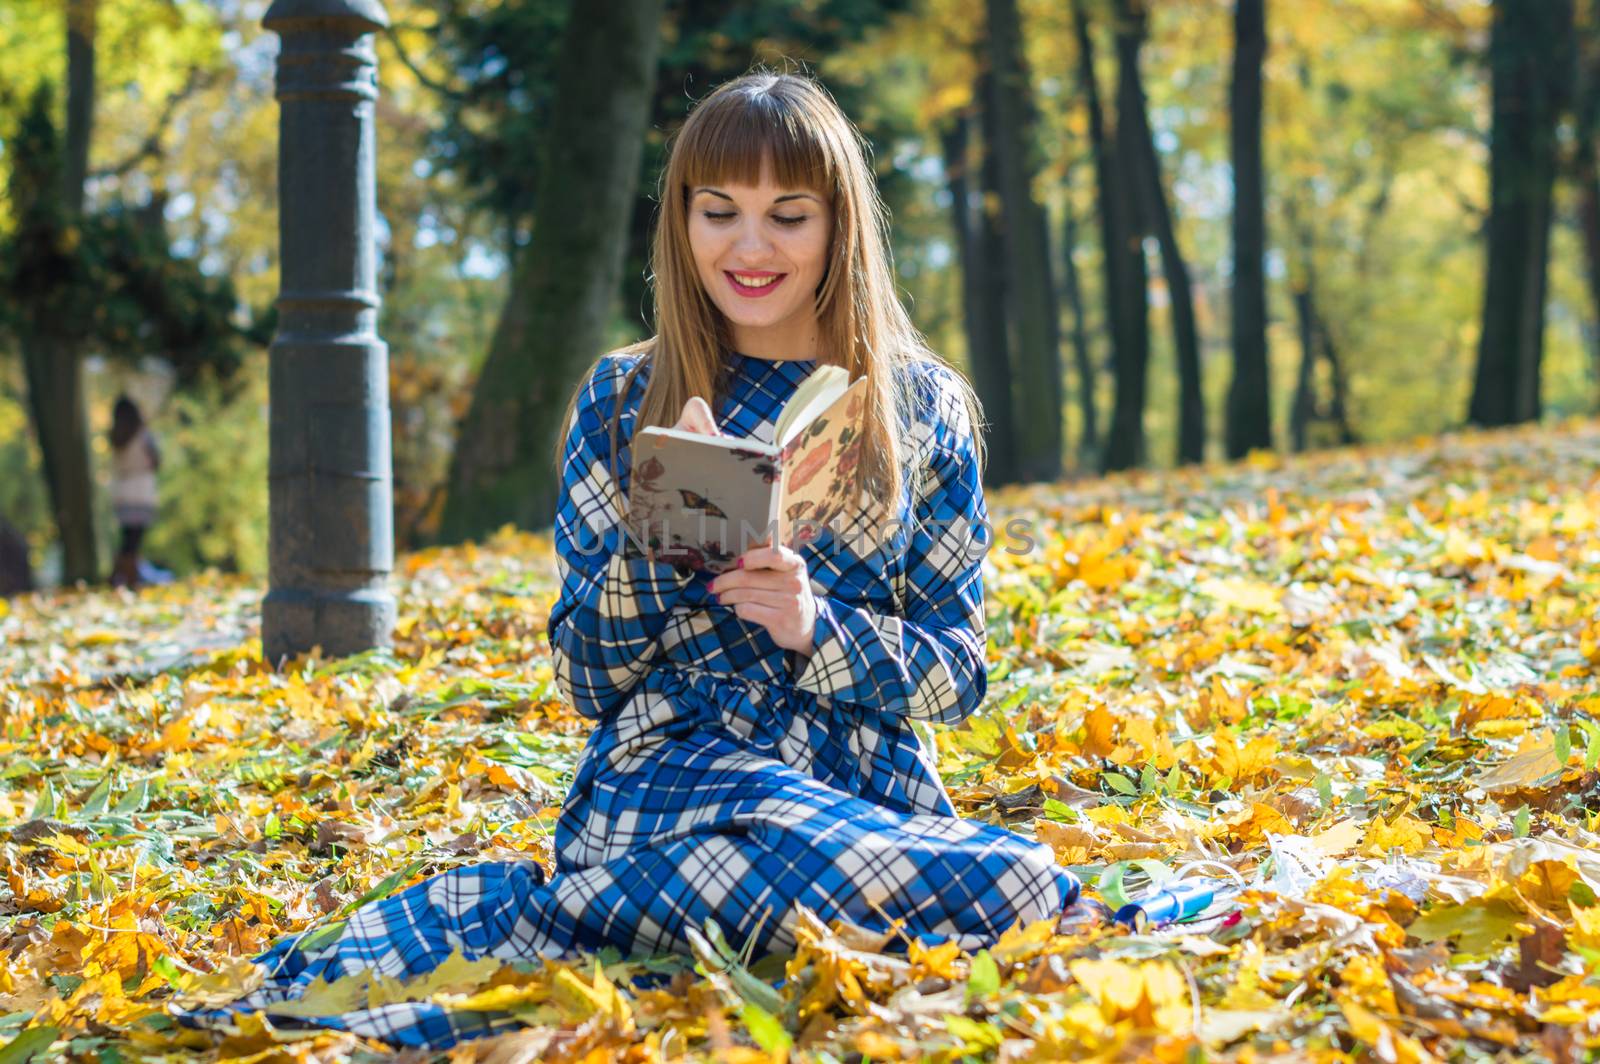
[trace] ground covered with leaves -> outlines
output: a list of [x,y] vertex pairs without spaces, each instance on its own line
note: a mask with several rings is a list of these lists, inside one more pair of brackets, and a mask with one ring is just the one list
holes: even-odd
[[[991,698],[980,716],[935,736],[949,789],[961,812],[1043,839],[1112,906],[1173,878],[1210,877],[1229,889],[1195,921],[1163,929],[1020,927],[977,956],[916,943],[890,949],[856,929],[803,922],[799,952],[748,966],[713,934],[699,960],[601,957],[542,964],[463,963],[415,982],[362,984],[363,1003],[423,998],[506,1016],[507,1034],[457,1047],[455,1059],[801,1059],[1294,1058],[1570,1057],[1600,1043],[1600,423],[1539,431],[1457,436],[1415,445],[990,494],[995,524],[1025,518],[1033,547],[1004,534],[988,557]],[[266,670],[253,632],[260,589],[217,577],[144,592],[42,596],[0,604],[0,1059],[56,1054],[95,1059],[377,1059],[388,1047],[343,1034],[286,1032],[257,1016],[229,1036],[176,1028],[168,1005],[223,1000],[250,984],[249,957],[283,934],[332,925],[358,906],[442,869],[493,858],[550,861],[550,832],[587,725],[557,699],[543,630],[555,587],[548,539],[508,533],[482,546],[409,555],[398,566],[401,618],[393,651]]]

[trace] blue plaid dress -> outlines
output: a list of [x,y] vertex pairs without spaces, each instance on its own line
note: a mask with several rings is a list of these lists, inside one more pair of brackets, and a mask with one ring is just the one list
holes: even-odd
[[[555,831],[557,874],[548,880],[534,863],[495,863],[449,871],[356,912],[337,941],[303,951],[290,939],[257,960],[270,972],[266,985],[231,1008],[264,1008],[298,996],[310,982],[371,969],[391,977],[430,971],[454,951],[513,960],[612,946],[627,954],[690,951],[685,931],[715,920],[736,947],[754,938],[756,956],[794,946],[795,905],[881,931],[898,919],[909,935],[978,949],[1015,924],[1053,916],[1076,899],[1080,885],[1046,847],[1000,827],[958,818],[914,722],[959,723],[979,707],[987,690],[981,558],[989,539],[971,428],[947,367],[927,363],[910,370],[917,415],[906,436],[914,460],[930,464],[912,525],[910,482],[900,501],[901,526],[877,547],[826,532],[803,548],[818,606],[812,653],[803,661],[774,643],[764,629],[711,600],[709,577],[645,558],[617,520],[628,483],[627,447],[649,367],[621,395],[625,373],[641,355],[618,353],[602,357],[585,383],[565,446],[561,500],[553,534],[562,590],[548,622],[557,685],[578,712],[595,721]],[[724,433],[770,441],[781,406],[818,363],[731,355],[716,414]],[[449,1011],[435,1004],[401,1003],[314,1021],[405,1044],[439,1047],[495,1028],[507,1018]],[[619,400],[624,405],[613,480],[608,420]]]

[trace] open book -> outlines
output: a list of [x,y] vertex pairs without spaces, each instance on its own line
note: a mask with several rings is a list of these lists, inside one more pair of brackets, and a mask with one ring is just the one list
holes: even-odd
[[629,524],[635,539],[658,560],[685,563],[694,570],[726,571],[741,553],[764,542],[769,535],[793,549],[816,536],[848,507],[859,504],[861,492],[859,464],[865,418],[867,378],[851,383],[843,366],[823,365],[802,382],[777,417],[772,444],[748,438],[714,436],[654,426],[639,431],[633,440]]

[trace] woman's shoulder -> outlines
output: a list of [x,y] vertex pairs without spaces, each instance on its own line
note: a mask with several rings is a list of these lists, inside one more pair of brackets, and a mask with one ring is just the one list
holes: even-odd
[[649,368],[648,352],[638,350],[636,346],[605,353],[597,358],[580,381],[575,402],[575,414],[588,431],[608,420],[621,404],[624,419],[636,410],[648,382]]
[[640,351],[636,346],[611,351],[601,355],[593,364],[585,377],[582,388],[591,400],[608,398],[619,394],[626,386],[631,391],[641,392],[648,379],[648,351]]
[[649,373],[648,352],[635,346],[608,352],[598,357],[582,377],[573,400],[566,432],[567,447],[578,441],[596,455],[610,455],[614,430],[620,459],[626,464],[627,441],[631,439],[634,421],[640,408]]
[[899,367],[905,378],[912,401],[912,415],[916,423],[914,431],[928,436],[931,445],[955,446],[973,434],[971,403],[976,404],[970,385],[960,371],[935,355],[928,354],[907,359]]

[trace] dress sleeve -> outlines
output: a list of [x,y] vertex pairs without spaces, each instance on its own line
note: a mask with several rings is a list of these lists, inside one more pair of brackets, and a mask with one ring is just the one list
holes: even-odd
[[[609,470],[609,421],[629,365],[609,357],[602,359],[583,386],[563,448],[560,494],[553,536],[561,587],[548,627],[557,688],[579,714],[597,721],[621,706],[660,648],[658,639],[683,592],[694,579],[691,571],[647,558],[620,523],[628,468],[626,453],[617,456],[617,483]],[[620,448],[631,434],[632,418],[625,413],[618,434]]]
[[934,406],[927,489],[916,505],[916,526],[912,531],[905,560],[907,592],[904,617],[879,613],[824,595],[817,596],[818,610],[811,653],[794,682],[797,687],[831,699],[922,720],[954,725],[978,709],[987,693],[986,646],[982,561],[991,534],[970,420],[957,392],[943,387]]

